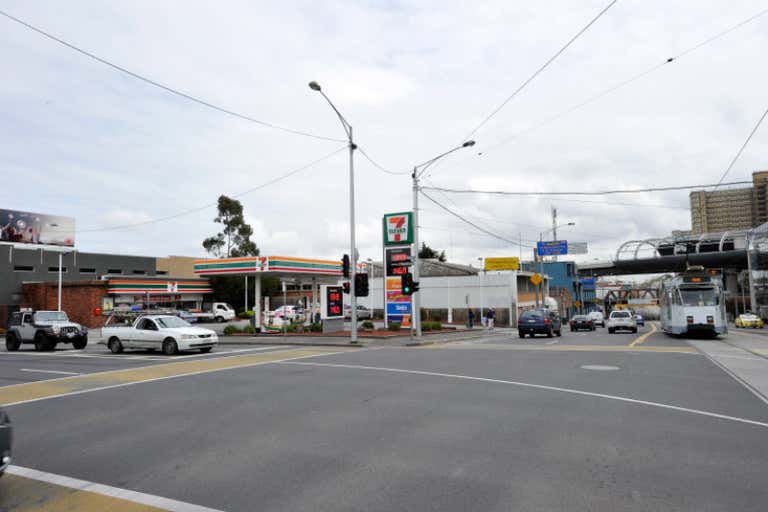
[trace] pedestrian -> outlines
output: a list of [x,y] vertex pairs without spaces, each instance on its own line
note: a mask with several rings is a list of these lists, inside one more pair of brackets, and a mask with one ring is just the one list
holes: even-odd
[[474,319],[475,315],[472,309],[469,309],[468,312],[468,326],[470,329],[473,328]]
[[494,320],[495,312],[493,308],[489,308],[487,312],[487,322],[486,320],[487,327],[489,331],[492,331],[494,327]]

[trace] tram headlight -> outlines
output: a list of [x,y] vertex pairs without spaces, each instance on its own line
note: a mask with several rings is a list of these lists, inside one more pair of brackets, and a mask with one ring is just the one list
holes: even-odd
[[688,316],[687,315],[686,320],[688,324],[693,324],[694,319],[693,316]]
[[707,322],[708,324],[712,324],[714,323],[714,319],[713,316],[709,315],[711,316],[707,316]]

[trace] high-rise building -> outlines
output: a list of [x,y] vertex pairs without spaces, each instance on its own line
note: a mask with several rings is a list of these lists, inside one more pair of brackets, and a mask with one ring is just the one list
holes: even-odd
[[735,230],[743,230],[756,227],[768,221],[768,171],[759,171],[752,174],[753,187],[748,187],[709,191],[695,191],[690,193],[690,204],[692,232],[696,234],[721,232]]

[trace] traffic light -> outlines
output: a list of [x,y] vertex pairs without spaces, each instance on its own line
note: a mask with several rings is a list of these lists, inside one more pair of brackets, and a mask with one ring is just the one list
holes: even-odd
[[344,282],[342,283],[343,293],[348,294],[350,293],[350,282]]
[[365,297],[369,295],[369,290],[368,273],[359,273],[355,275],[355,296],[360,297]]
[[414,288],[413,275],[409,272],[405,272],[407,273],[401,275],[401,290],[404,295],[411,295],[415,291]]
[[342,258],[342,273],[343,277],[348,279],[350,276],[350,260],[349,255],[345,254],[344,254]]

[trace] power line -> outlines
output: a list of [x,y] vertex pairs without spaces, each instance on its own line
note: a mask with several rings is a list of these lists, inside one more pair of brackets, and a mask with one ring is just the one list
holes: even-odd
[[715,186],[715,190],[720,186],[722,182],[729,173],[736,162],[741,155],[743,151],[746,147],[768,114],[768,109],[766,109],[736,154],[723,174],[718,182]]
[[549,192],[538,192],[528,191],[524,192],[502,191],[489,191],[466,189],[454,189],[439,187],[422,187],[423,190],[434,190],[448,193],[463,194],[482,194],[512,196],[594,196],[624,194],[651,192],[659,192],[710,188],[722,185],[726,186],[747,184],[751,184],[751,181],[738,181],[718,184],[691,185],[683,186],[656,187],[640,189],[609,190],[605,191],[571,191]]
[[383,167],[370,157],[362,148],[358,146],[357,148],[364,157],[376,168],[385,173],[393,175],[403,175],[410,174],[411,171],[405,170],[407,171],[392,171]]
[[768,8],[757,13],[681,52],[674,56],[669,57],[658,63],[590,97],[585,100],[570,107],[512,135],[503,139],[497,143],[483,149],[483,153],[493,150],[525,134],[535,130],[570,114],[644,77],[671,63],[675,62],[681,58],[717,40],[768,13]]
[[214,104],[163,84],[139,74],[78,47],[8,13],[0,10],[1,15],[43,36],[64,46],[98,62],[146,83],[164,90],[168,92],[219,112],[276,130],[321,140],[337,142],[345,142],[344,140],[315,134],[281,126],[254,118]]
[[594,17],[565,44],[527,79],[509,96],[497,107],[476,127],[463,139],[468,140],[493,117],[506,106],[506,104],[510,101],[519,93],[542,72],[570,46],[574,42],[614,5],[619,0],[612,0]]
[[[181,217],[195,213],[217,206],[218,202],[213,202],[192,209],[184,210],[175,214],[135,223],[82,230],[79,230],[78,233],[100,232],[125,229],[156,223]],[[347,149],[347,145],[300,167],[271,179],[261,184],[243,191],[231,195],[230,197],[237,198],[272,185],[311,167]]]
[[488,235],[505,242],[518,246],[533,248],[530,246],[508,239],[490,231],[474,223],[440,203],[427,194],[421,188],[421,194],[426,198],[439,207],[448,213],[458,218],[478,230]]

